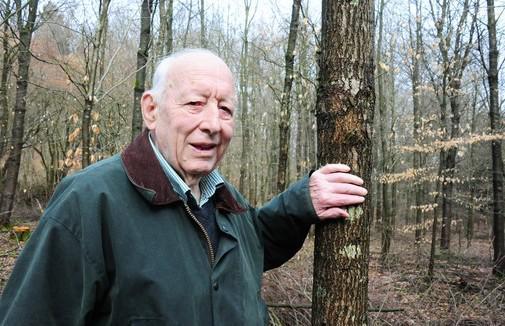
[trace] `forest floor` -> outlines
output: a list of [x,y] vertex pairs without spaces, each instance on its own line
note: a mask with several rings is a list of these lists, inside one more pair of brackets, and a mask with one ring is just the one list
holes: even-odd
[[[429,282],[426,278],[429,254],[429,241],[421,244],[421,254],[417,255],[413,232],[403,233],[396,231],[389,258],[385,267],[380,262],[380,233],[372,228],[369,271],[369,325],[505,325],[505,278],[497,278],[492,273],[492,249],[487,228],[483,224],[470,247],[466,249],[466,240],[459,249],[458,234],[453,234],[452,251],[442,255],[437,252],[435,269],[433,282]],[[290,304],[298,308],[269,307],[270,315],[274,325],[310,325],[310,309],[305,307],[311,302],[313,239],[309,237],[301,251],[290,261],[280,268],[266,273],[263,290],[263,295],[268,304]],[[431,234],[426,234],[427,239]]]
[[[429,248],[428,242],[422,244],[420,256],[416,254],[416,249],[413,243],[413,232],[396,232],[387,264],[383,266],[379,263],[380,243],[379,233],[372,229],[369,271],[369,306],[371,310],[368,321],[372,325],[505,325],[505,279],[496,278],[492,273],[491,257],[492,251],[487,227],[483,226],[479,230],[470,247],[466,248],[465,240],[460,248],[457,234],[453,234],[452,250],[450,254],[437,254],[434,280],[430,283],[426,278]],[[312,281],[312,263],[313,239],[309,237],[301,251],[289,262],[282,267],[266,273],[263,288],[263,295],[268,304],[289,304],[297,308],[270,307],[271,324],[276,325],[310,325],[310,308]],[[16,239],[10,231],[0,230],[0,294],[24,243]],[[24,221],[16,221],[16,225],[29,225],[33,230],[37,222],[31,219]],[[383,312],[391,309],[396,311],[392,312]]]

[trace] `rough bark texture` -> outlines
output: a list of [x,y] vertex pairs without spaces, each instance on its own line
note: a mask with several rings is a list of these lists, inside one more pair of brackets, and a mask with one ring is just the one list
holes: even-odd
[[[337,1],[323,0],[322,11],[322,26],[319,86],[317,98],[317,110],[319,163],[340,162],[350,165],[354,173],[362,176],[365,181],[365,187],[370,188],[371,150],[371,135],[374,107],[373,23],[373,1]],[[369,199],[361,206],[349,208],[351,218],[317,225],[314,258],[314,274],[312,320],[312,325],[367,325],[367,300],[370,214],[368,205]]]
[[31,56],[30,52],[30,48],[37,12],[38,0],[30,0],[28,4],[28,14],[26,23],[23,20],[23,12],[22,5],[20,0],[15,0],[18,17],[19,38],[18,69],[16,85],[16,94],[13,123],[11,135],[11,149],[6,164],[6,170],[4,187],[0,197],[0,225],[8,225],[10,221],[17,185],[17,181],[19,172],[22,148],[24,140],[24,128],[26,108],[26,99],[28,86],[29,70]]
[[[2,53],[2,66],[0,74],[0,159],[4,154],[7,144],[7,133],[9,122],[8,93],[8,78],[11,68],[12,70],[11,54],[8,35],[9,35],[9,25],[7,21],[3,23]],[[10,3],[8,0],[5,6],[9,12],[6,12],[4,16],[10,15]]]
[[281,101],[281,105],[279,127],[279,160],[277,178],[277,191],[282,192],[286,188],[289,157],[290,129],[291,109],[291,105],[290,101],[291,97],[291,92],[294,75],[294,64],[296,40],[298,32],[300,5],[301,7],[301,0],[293,0],[289,35],[287,49],[285,55],[285,75],[283,91]]
[[132,133],[131,137],[132,141],[141,132],[142,126],[142,117],[140,105],[140,100],[145,90],[146,70],[149,54],[149,50],[151,38],[151,19],[153,0],[143,0],[141,8],[141,21],[140,32],[139,47],[137,53],[137,66],[134,90],[134,97],[132,121]]
[[[495,265],[493,271],[497,274],[505,275],[505,245],[504,232],[505,214],[503,184],[503,162],[501,145],[501,141],[493,141],[491,145],[492,147],[492,168],[493,190],[493,237],[494,261]],[[489,37],[489,57],[488,78],[490,93],[489,97],[490,117],[491,128],[492,132],[498,131],[500,123],[499,98],[498,77],[498,53],[496,37],[496,22],[494,8],[494,0],[487,0],[488,31]]]

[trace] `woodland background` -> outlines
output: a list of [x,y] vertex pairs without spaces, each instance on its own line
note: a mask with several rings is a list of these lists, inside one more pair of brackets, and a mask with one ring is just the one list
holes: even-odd
[[[256,1],[162,0],[151,1],[0,0],[0,191],[0,220],[3,227],[0,237],[0,289],[4,285],[25,238],[14,227],[34,226],[54,188],[64,176],[122,150],[140,129],[138,98],[148,88],[155,63],[171,51],[186,47],[206,47],[220,55],[235,73],[239,104],[234,138],[220,170],[255,205],[261,205],[292,182],[318,166],[316,110],[321,31],[321,9],[319,1]],[[497,196],[493,186],[493,173],[503,175],[503,166],[493,166],[492,143],[498,146],[503,138],[502,99],[496,103],[498,111],[490,116],[490,54],[497,55],[498,89],[503,95],[503,47],[505,2],[469,0],[375,0],[375,109],[372,134],[371,229],[369,276],[369,321],[373,324],[416,324],[505,325],[505,302],[503,232],[503,192]],[[270,305],[272,322],[281,325],[310,325],[313,239],[312,235],[300,253],[286,266],[266,274],[264,296]],[[497,51],[490,51],[488,9],[491,5],[495,12]],[[496,241],[495,208],[501,206],[501,243]],[[18,152],[19,174],[14,170]],[[501,245],[501,256],[496,257],[496,247]]]

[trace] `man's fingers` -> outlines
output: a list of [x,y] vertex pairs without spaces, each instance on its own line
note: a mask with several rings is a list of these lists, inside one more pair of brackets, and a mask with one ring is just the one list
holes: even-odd
[[340,194],[336,195],[331,195],[327,197],[323,204],[327,207],[336,207],[349,206],[363,203],[365,199],[363,196],[351,195],[343,194]]
[[348,218],[349,216],[348,212],[345,209],[341,208],[335,207],[325,210],[319,217],[322,219],[342,218]]
[[351,184],[348,184],[339,183],[332,185],[329,190],[333,194],[344,194],[351,195],[366,196],[368,192],[366,188]]
[[327,164],[319,169],[320,172],[324,174],[327,174],[339,172],[348,172],[351,170],[350,167],[344,164]]
[[346,183],[358,185],[361,185],[365,182],[360,177],[347,173],[334,173],[326,175],[325,176],[326,180],[329,182]]

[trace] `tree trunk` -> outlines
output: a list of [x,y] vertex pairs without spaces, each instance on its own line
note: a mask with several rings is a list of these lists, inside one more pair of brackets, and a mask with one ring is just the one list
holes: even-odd
[[[362,176],[365,181],[365,187],[370,188],[371,158],[371,132],[374,108],[373,17],[374,10],[373,1],[339,1],[323,0],[322,9],[322,24],[319,86],[317,100],[317,110],[319,163],[342,162],[350,165],[354,173]],[[370,213],[367,200],[363,205],[349,208],[351,218],[316,225],[316,235],[314,253],[314,278],[312,308],[312,325],[367,325],[369,234]]]
[[[10,56],[9,38],[7,37],[9,34],[9,25],[7,21],[3,25],[2,52],[3,57],[2,60],[2,66],[0,76],[0,160],[3,156],[8,142],[7,135],[9,120],[8,93],[8,77],[12,67]],[[4,6],[10,11],[10,0]],[[6,16],[11,13],[6,11]],[[1,173],[0,178],[1,180]]]
[[246,183],[248,182],[249,170],[248,172],[249,167],[250,135],[250,126],[248,126],[248,83],[249,79],[248,72],[248,62],[249,44],[248,35],[250,22],[249,17],[251,4],[251,0],[244,0],[245,8],[245,20],[242,49],[240,63],[240,82],[239,89],[240,87],[241,115],[242,139],[242,147],[240,167],[239,189],[241,193],[246,193]]
[[205,15],[204,0],[200,0],[200,45],[202,48],[206,48],[207,47],[207,43],[205,27]]
[[[412,32],[410,36],[411,42],[411,47],[415,49],[415,53],[412,58],[412,69],[411,74],[413,103],[414,123],[414,127],[413,131],[414,141],[416,145],[421,145],[421,117],[420,90],[421,80],[420,71],[422,47],[421,36],[421,10],[420,3],[416,1],[416,19],[415,38]],[[419,208],[422,202],[422,189],[421,184],[418,180],[414,185],[415,213],[415,222],[416,226],[415,231],[415,242],[416,246],[420,245],[422,234],[420,226],[422,222],[422,213],[420,208]],[[421,152],[413,152],[413,167],[414,171],[418,171],[421,167]]]
[[137,53],[137,66],[134,90],[134,97],[132,121],[132,130],[131,139],[132,141],[141,132],[142,126],[142,117],[140,105],[140,100],[145,90],[146,70],[149,54],[149,46],[151,42],[151,19],[153,0],[143,0],[141,10],[141,19],[140,34],[139,47]]
[[[474,195],[473,191],[475,183],[473,180],[476,174],[473,169],[475,165],[475,149],[474,144],[469,144],[469,158],[471,170],[470,174],[471,182],[471,191],[469,191],[468,216],[467,215],[465,234],[467,242],[467,248],[469,248],[473,239],[474,233],[474,203]],[[474,95],[472,103],[471,128],[471,134],[473,135],[476,130],[476,116],[478,93],[478,85],[479,84],[475,83],[474,88]]]
[[188,17],[185,30],[183,37],[182,47],[185,48],[187,47],[187,40],[191,24],[191,21],[193,17],[192,14],[193,14],[192,12],[193,0],[190,0],[189,3],[188,13]]
[[26,108],[26,102],[29,74],[29,70],[31,55],[30,50],[32,35],[34,30],[38,4],[38,0],[30,0],[28,3],[28,14],[26,24],[23,23],[23,10],[21,0],[15,1],[18,18],[19,38],[18,67],[18,71],[16,85],[16,94],[13,123],[11,134],[11,142],[12,146],[6,164],[5,183],[0,198],[0,225],[4,226],[9,224],[15,197],[19,172],[21,158],[22,148],[24,141],[24,128]]
[[[505,275],[505,245],[504,232],[505,214],[503,184],[503,162],[501,144],[500,140],[492,141],[491,147],[492,155],[493,202],[493,238],[494,264],[493,273],[498,274]],[[487,0],[488,29],[489,41],[489,56],[488,79],[490,92],[489,96],[490,118],[491,132],[498,132],[501,121],[499,103],[498,70],[498,53],[496,37],[496,22],[494,8],[494,0]]]
[[285,75],[283,91],[281,98],[281,105],[279,125],[279,160],[277,178],[277,191],[281,192],[285,190],[287,180],[287,173],[289,165],[289,156],[290,130],[291,106],[290,102],[292,85],[294,76],[294,63],[296,40],[298,32],[299,13],[301,4],[301,0],[293,0],[289,35],[287,49],[285,55]]
[[[430,256],[428,266],[428,278],[430,281],[433,280],[435,260],[436,244],[436,240],[437,228],[439,212],[440,208],[438,206],[434,208],[433,214],[433,218],[432,229],[430,249]],[[437,194],[435,198],[435,202],[438,202],[439,193],[440,189],[440,186],[441,180],[437,181],[437,185],[436,189]],[[419,245],[418,248],[420,248]]]
[[99,10],[99,16],[98,29],[94,38],[90,60],[87,63],[87,69],[84,83],[85,85],[86,94],[85,103],[82,115],[81,134],[81,139],[82,155],[81,162],[82,168],[84,168],[91,164],[91,135],[90,131],[91,121],[91,114],[96,102],[96,96],[101,85],[100,81],[102,76],[100,73],[101,62],[105,59],[102,57],[105,53],[102,48],[106,45],[106,34],[108,23],[108,15],[110,3],[110,0],[104,0],[101,4]]
[[[379,25],[376,60],[379,64],[376,66],[378,75],[376,79],[377,81],[377,105],[380,117],[379,122],[380,144],[380,148],[382,155],[382,159],[380,163],[380,173],[385,176],[388,172],[388,156],[386,128],[387,119],[386,108],[387,106],[384,87],[385,81],[386,69],[382,69],[383,60],[382,55],[383,22],[384,0],[380,0],[378,15]],[[389,197],[390,187],[388,183],[383,181],[381,182],[380,199],[382,202],[382,214],[381,218],[382,222],[381,243],[381,261],[384,263],[388,255],[391,243],[391,204]]]

